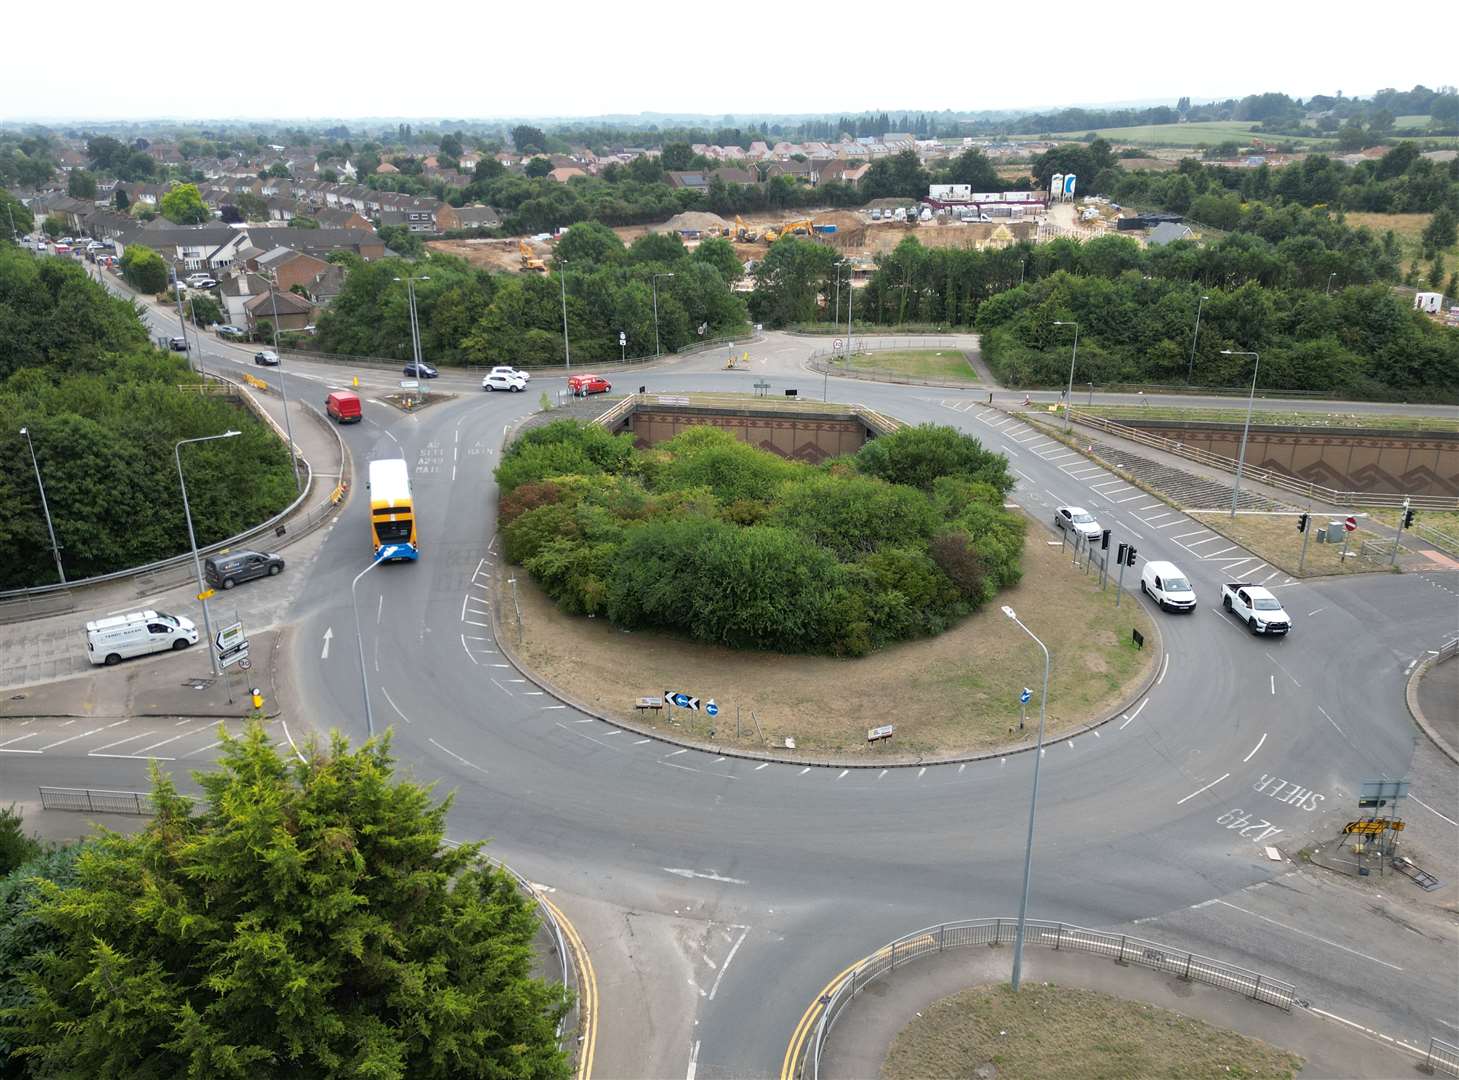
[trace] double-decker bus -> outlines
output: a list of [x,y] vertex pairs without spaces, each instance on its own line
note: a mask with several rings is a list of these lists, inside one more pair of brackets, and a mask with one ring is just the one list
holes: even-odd
[[376,559],[380,558],[383,549],[390,549],[387,558],[391,560],[417,560],[419,553],[408,467],[404,459],[371,460],[369,467],[370,528]]

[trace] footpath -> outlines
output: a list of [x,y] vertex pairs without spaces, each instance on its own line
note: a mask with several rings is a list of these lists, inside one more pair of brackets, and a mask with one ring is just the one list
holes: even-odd
[[[1307,1063],[1299,1075],[1306,1077],[1389,1078],[1414,1074],[1415,1057],[1352,1028],[1322,1018],[1299,1006],[1290,1013],[1211,986],[1188,982],[1141,967],[1125,966],[1092,955],[1042,949],[1025,949],[1023,969],[1024,983],[1046,982],[1095,990],[1126,1000],[1147,1002],[1301,1055]],[[1010,977],[1011,949],[976,946],[938,954],[909,963],[877,979],[853,999],[840,1014],[821,1056],[821,1076],[834,1080],[878,1076],[890,1045],[902,1028],[938,1000],[975,985],[1005,983]],[[984,1061],[994,1060],[999,1048],[989,1045],[985,1057],[968,1060],[969,1073]]]

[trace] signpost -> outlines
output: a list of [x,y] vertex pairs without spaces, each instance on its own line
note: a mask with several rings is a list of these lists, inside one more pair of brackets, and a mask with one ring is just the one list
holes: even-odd
[[717,716],[719,712],[719,708],[712,697],[705,704],[705,710],[706,715],[712,718]]
[[[1361,781],[1358,801],[1359,811],[1368,811],[1371,815],[1368,819],[1348,823],[1344,828],[1344,833],[1374,837],[1378,855],[1380,876],[1383,870],[1383,855],[1387,854],[1391,861],[1397,832],[1402,831],[1404,824],[1399,818],[1397,807],[1400,801],[1408,794],[1410,782],[1405,780],[1374,779]],[[1392,818],[1379,818],[1376,813],[1386,807]],[[1360,868],[1360,874],[1366,874],[1366,868]]]
[[868,743],[874,743],[881,740],[890,740],[895,731],[895,724],[887,724],[868,729],[867,737]]
[[1024,687],[1019,696],[1021,714],[1019,727],[1020,731],[1024,730],[1026,721],[1026,707],[1032,696],[1032,692],[1030,688]]
[[1340,566],[1348,555],[1348,551],[1349,539],[1351,535],[1357,528],[1357,521],[1355,517],[1350,515],[1346,517],[1343,523],[1344,533],[1343,545],[1340,555]]
[[626,361],[626,333],[620,330],[619,339],[621,358],[621,362]]

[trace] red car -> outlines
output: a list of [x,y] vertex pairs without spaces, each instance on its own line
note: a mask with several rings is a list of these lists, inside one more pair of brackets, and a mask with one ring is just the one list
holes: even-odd
[[594,374],[572,375],[568,380],[568,388],[574,396],[585,396],[590,394],[610,392],[612,388],[611,383],[602,377]]

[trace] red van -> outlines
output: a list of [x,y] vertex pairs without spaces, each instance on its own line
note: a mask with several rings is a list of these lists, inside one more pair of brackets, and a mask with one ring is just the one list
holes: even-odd
[[568,380],[568,388],[574,396],[584,396],[596,393],[605,393],[611,391],[612,385],[604,378],[595,374],[572,375]]
[[357,394],[347,391],[339,391],[329,394],[326,400],[326,410],[329,416],[341,424],[360,421],[362,417],[361,401]]

